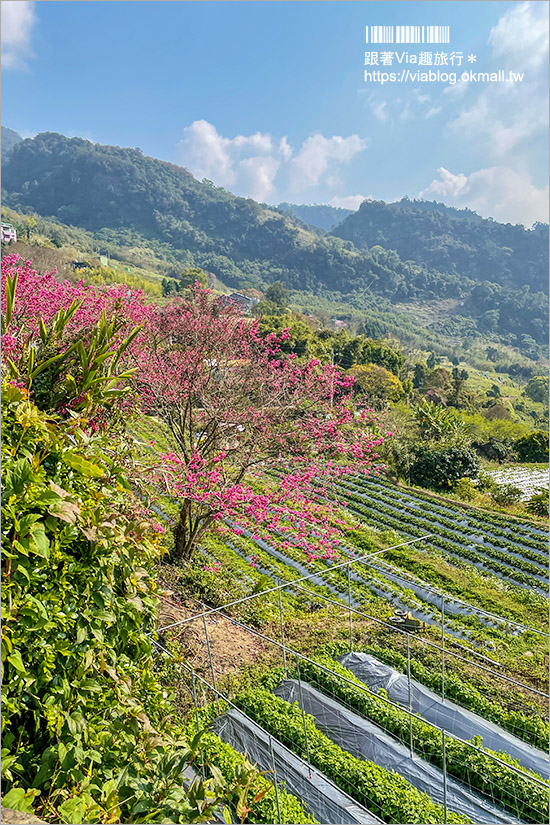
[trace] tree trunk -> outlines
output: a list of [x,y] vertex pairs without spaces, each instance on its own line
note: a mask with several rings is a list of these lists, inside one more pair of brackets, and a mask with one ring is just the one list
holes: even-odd
[[193,505],[191,501],[186,501],[180,511],[180,515],[179,520],[173,529],[174,545],[173,550],[171,555],[173,560],[181,560],[187,562],[191,560],[199,540],[203,535],[208,527],[213,522],[213,517],[207,515],[197,516],[193,517],[192,510]]
[[191,539],[190,534],[180,519],[173,530],[174,540],[174,546],[172,555],[174,559],[186,561],[190,560],[193,554],[195,547],[195,543]]

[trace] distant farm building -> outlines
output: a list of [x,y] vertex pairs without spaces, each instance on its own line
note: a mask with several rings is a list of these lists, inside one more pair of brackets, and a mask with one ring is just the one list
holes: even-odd
[[[71,264],[73,271],[77,270],[86,269],[91,269],[102,265],[101,257],[105,256],[94,256],[83,260],[85,259],[77,260],[72,260]],[[106,258],[103,259],[107,260]]]
[[228,307],[230,304],[234,304],[242,311],[248,314],[258,302],[258,298],[251,297],[238,293],[232,293],[229,295],[223,295],[218,299],[221,304]]
[[2,222],[1,227],[1,242],[9,244],[17,241],[17,235],[16,230],[13,225]]

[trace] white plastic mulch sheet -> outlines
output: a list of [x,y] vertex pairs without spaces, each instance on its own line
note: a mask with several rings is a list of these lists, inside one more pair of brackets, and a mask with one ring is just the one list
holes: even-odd
[[[482,736],[482,746],[498,751],[503,751],[519,761],[522,766],[534,771],[544,778],[548,777],[550,766],[548,754],[528,744],[491,722],[470,711],[442,698],[423,685],[411,679],[411,710],[430,722],[463,739],[471,740],[474,736]],[[406,676],[368,654],[359,652],[353,652],[338,658],[341,663],[374,692],[384,689],[387,693],[389,699],[408,708],[408,680]]]
[[[307,683],[301,682],[301,698],[298,680],[285,680],[274,693],[290,703],[297,703],[307,713],[313,716],[319,729],[334,742],[357,758],[367,760],[399,774],[420,791],[428,794],[432,800],[442,805],[444,801],[444,780],[442,770],[415,755],[411,757],[409,749],[372,723],[352,712],[336,701],[324,695]],[[448,810],[468,815],[473,822],[509,825],[519,820],[491,803],[491,801],[475,793],[457,781],[448,777],[445,785]]]
[[[272,738],[275,765],[278,784],[285,783],[287,790],[305,803],[318,822],[342,825],[353,825],[361,823],[365,825],[378,825],[379,819],[342,791],[326,777],[314,768],[309,768],[306,762],[281,745],[278,741]],[[212,726],[218,736],[241,753],[246,753],[250,761],[266,771],[272,771],[272,764],[268,734],[238,710],[232,709],[213,721]]]

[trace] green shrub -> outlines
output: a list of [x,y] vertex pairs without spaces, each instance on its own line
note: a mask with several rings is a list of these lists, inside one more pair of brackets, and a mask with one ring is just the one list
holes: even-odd
[[547,431],[537,430],[526,435],[518,439],[515,443],[515,447],[520,461],[532,463],[544,462],[548,462],[549,458],[549,435]]
[[8,385],[2,393],[2,552],[4,560],[2,582],[2,761],[4,801],[28,811],[33,797],[39,797],[38,813],[47,818],[69,823],[126,821],[200,822],[208,818],[227,791],[215,778],[185,790],[180,772],[195,756],[198,740],[190,748],[178,738],[178,728],[165,729],[164,721],[171,709],[154,674],[149,631],[155,627],[157,602],[151,572],[160,552],[158,534],[133,504],[116,458],[116,441],[110,436],[83,434],[74,418],[64,422],[38,410],[24,391]]
[[491,496],[497,505],[508,506],[516,503],[520,501],[522,496],[522,489],[512,484],[500,485],[491,490]]
[[523,393],[525,395],[534,401],[543,403],[548,401],[549,389],[549,380],[547,376],[534,376],[527,384]]
[[458,480],[455,485],[453,492],[462,500],[467,501],[471,501],[477,497],[478,489],[471,479],[465,477]]
[[477,481],[477,489],[481,492],[490,492],[498,486],[491,474],[487,472],[480,471]]
[[454,486],[458,480],[464,477],[476,478],[479,468],[479,462],[477,456],[473,450],[466,446],[435,446],[424,444],[418,444],[411,447],[411,459],[409,471],[409,479],[412,484],[435,489],[448,489]]
[[538,516],[547,517],[549,512],[549,489],[541,489],[532,495],[526,505],[528,510],[532,513]]

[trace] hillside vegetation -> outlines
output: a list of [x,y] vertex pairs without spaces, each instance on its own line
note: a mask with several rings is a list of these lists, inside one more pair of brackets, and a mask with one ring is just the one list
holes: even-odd
[[[438,329],[437,335],[486,334],[535,354],[546,339],[546,310],[541,288],[547,258],[542,227],[529,232],[521,228],[505,227],[457,212],[452,218],[438,208],[414,210],[416,243],[427,239],[425,251],[405,248],[400,252],[391,232],[363,240],[359,235],[351,240],[323,234],[308,227],[288,213],[238,197],[206,181],[198,182],[185,168],[144,156],[140,150],[98,145],[76,137],[70,139],[54,133],[44,133],[16,144],[3,164],[4,203],[23,212],[31,211],[92,232],[105,241],[134,247],[136,234],[152,245],[161,245],[181,265],[203,267],[232,288],[263,287],[278,279],[297,293],[338,300],[366,310],[375,306],[377,315],[383,317],[397,301],[403,306],[402,316],[418,302],[447,299],[456,301],[448,319],[449,328]],[[337,230],[341,235],[347,223],[365,214],[366,203]],[[471,266],[472,255],[483,261],[477,269]],[[380,231],[385,230],[385,219],[380,218]],[[382,205],[391,212],[396,205]]]
[[396,251],[403,261],[413,261],[429,270],[436,269],[458,276],[472,287],[460,313],[475,318],[479,329],[489,332],[496,331],[503,335],[528,334],[540,342],[547,333],[546,312],[548,289],[548,225],[539,223],[530,231],[519,225],[503,224],[481,217],[468,209],[458,210],[435,203],[405,199],[390,204],[379,201],[364,201],[358,210],[332,230],[333,234],[351,242],[361,250],[378,246]]

